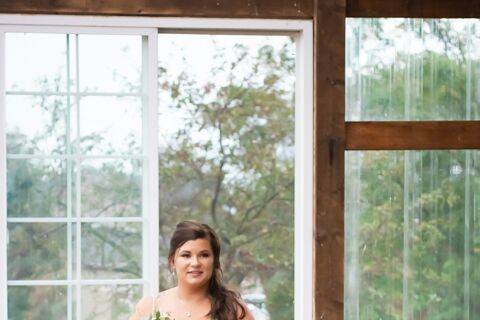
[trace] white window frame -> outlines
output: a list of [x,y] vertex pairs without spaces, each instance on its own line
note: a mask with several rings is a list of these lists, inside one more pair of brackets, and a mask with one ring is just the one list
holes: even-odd
[[[296,320],[313,319],[313,135],[313,27],[311,21],[301,20],[245,19],[200,18],[105,17],[91,16],[36,15],[0,14],[0,70],[5,70],[5,32],[35,32],[125,34],[143,34],[148,36],[148,54],[143,58],[148,60],[148,66],[156,66],[158,45],[157,41],[158,31],[193,32],[232,34],[285,34],[294,35],[296,43],[295,132],[295,257],[294,312]],[[160,286],[157,269],[159,262],[158,254],[148,254],[154,252],[159,252],[158,231],[158,189],[157,76],[156,68],[149,68],[148,79],[144,79],[148,84],[148,108],[144,115],[144,132],[147,168],[143,171],[149,178],[144,188],[146,195],[144,202],[145,213],[143,217],[144,227],[144,247],[143,262],[145,294],[151,294]],[[7,251],[6,236],[7,226],[5,113],[5,72],[0,75],[0,320],[7,320]]]
[[[0,25],[0,36],[4,45],[5,33],[12,32],[69,34],[136,35],[148,40],[142,40],[143,87],[145,92],[134,94],[125,94],[113,92],[94,93],[86,95],[120,96],[124,95],[145,97],[149,99],[143,103],[143,118],[142,122],[143,138],[143,154],[137,155],[118,155],[106,156],[77,154],[56,156],[44,155],[22,155],[2,156],[2,161],[7,158],[22,159],[42,158],[63,160],[69,158],[73,160],[102,158],[103,159],[138,159],[143,160],[142,217],[101,217],[97,218],[83,217],[81,213],[80,197],[73,204],[69,195],[67,217],[23,218],[6,218],[6,223],[69,223],[67,230],[67,280],[6,280],[5,298],[2,294],[2,301],[7,301],[9,285],[18,286],[41,285],[56,286],[54,285],[68,286],[67,311],[67,319],[73,319],[73,297],[81,304],[81,290],[84,285],[102,285],[116,284],[133,285],[137,284],[143,285],[144,291],[153,291],[152,284],[158,283],[158,274],[153,266],[158,264],[158,255],[147,254],[158,249],[158,242],[154,236],[158,231],[158,200],[158,179],[158,164],[156,116],[157,112],[157,94],[151,94],[157,90],[157,68],[146,68],[147,65],[157,65],[156,46],[158,32],[153,28],[89,27],[38,25]],[[108,280],[82,279],[81,274],[82,257],[81,252],[81,229],[84,222],[142,222],[142,271],[143,279],[116,279]],[[70,95],[74,101],[71,105],[78,107],[79,99],[85,93],[80,93],[78,86],[74,93],[60,92],[61,95]],[[6,246],[7,226],[0,231],[2,236],[1,247]],[[71,223],[75,223],[76,235],[76,248],[73,248]],[[80,181],[80,171],[76,171],[77,177],[66,178],[70,187],[72,180]],[[72,252],[76,253],[76,269],[72,270]],[[5,313],[5,317],[0,319],[7,319],[8,314],[8,304],[4,303],[6,310],[0,310],[0,314]],[[22,92],[22,94],[39,95],[44,95],[44,92]],[[2,260],[7,262],[6,271],[8,267],[6,249],[2,254]],[[81,310],[77,310],[75,319],[82,319]],[[80,194],[80,183],[75,183],[76,193]],[[4,103],[7,91],[0,92]],[[3,45],[0,49],[3,55],[6,49]],[[71,216],[72,208],[75,208],[75,215]],[[5,138],[5,132],[2,127],[1,134]],[[72,286],[77,284],[75,291],[71,290]],[[6,186],[6,180],[2,181],[2,186]],[[2,204],[2,208],[6,208],[7,204]],[[3,116],[6,111],[2,107]],[[6,61],[2,56],[3,65]],[[68,170],[66,176],[71,176]],[[2,277],[7,274],[2,271]],[[2,217],[6,216],[6,210]],[[3,117],[2,123],[6,122]],[[46,92],[48,94],[59,94]]]

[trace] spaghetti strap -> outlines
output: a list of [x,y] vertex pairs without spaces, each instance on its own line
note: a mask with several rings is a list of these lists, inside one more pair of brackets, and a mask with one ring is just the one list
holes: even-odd
[[157,309],[157,305],[156,305],[159,298],[164,294],[163,292],[159,292],[159,293],[152,295],[152,314],[151,312],[152,317],[154,317],[156,312],[158,311],[162,311],[159,309]]
[[155,300],[155,295],[152,295],[152,309],[151,316],[154,317],[155,315],[156,307],[155,309],[155,304],[156,298]]
[[164,315],[170,316],[169,315],[169,313],[164,310],[162,310],[160,300],[165,294],[165,291],[152,295],[152,318],[154,319],[157,312],[159,312],[161,316]]

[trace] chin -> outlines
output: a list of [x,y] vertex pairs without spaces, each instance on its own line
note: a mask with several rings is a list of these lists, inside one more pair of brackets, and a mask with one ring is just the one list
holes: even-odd
[[186,279],[186,283],[193,286],[203,286],[209,283],[210,279],[210,277],[209,277],[201,276],[203,277],[193,278]]
[[187,282],[188,283],[192,285],[202,285],[208,282],[208,280],[203,277],[202,278],[192,279],[188,279]]

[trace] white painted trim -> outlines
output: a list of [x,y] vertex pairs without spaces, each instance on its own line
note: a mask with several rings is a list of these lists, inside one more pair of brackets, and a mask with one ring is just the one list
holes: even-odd
[[145,270],[144,277],[150,285],[150,294],[156,294],[159,289],[159,205],[159,181],[158,150],[158,67],[158,33],[156,29],[154,32],[148,35],[148,69],[147,78],[148,106],[146,116],[146,120],[147,143],[144,147],[147,153],[146,156],[147,160],[146,162],[148,175],[147,178],[147,189],[149,200],[147,204],[146,211],[147,215],[145,224],[148,228],[147,232],[149,244],[144,247],[149,249],[148,255],[143,257],[149,264]]
[[313,319],[313,260],[312,256],[313,250],[313,145],[313,28],[310,22],[296,38],[297,51],[296,55],[295,124],[295,283],[295,319]]
[[[9,286],[61,286],[76,285],[78,281],[74,280],[11,280],[7,282]],[[80,281],[80,285],[126,285],[137,284],[141,285],[145,283],[143,279],[83,279]]]
[[[76,305],[75,316],[76,320],[82,320],[81,310],[82,312],[81,295],[81,268],[82,264],[81,255],[81,210],[81,160],[77,159],[75,162],[76,167],[75,172],[75,196],[76,194],[75,203],[75,214],[76,221],[75,228],[75,252],[76,256],[75,275],[74,280],[77,284],[75,287],[75,299]],[[76,121],[76,133],[75,137],[77,138],[81,137],[80,132],[80,99],[79,92],[80,86],[79,79],[80,75],[79,58],[79,46],[78,35],[75,35],[72,40],[76,42],[74,46],[75,50],[74,58],[75,56],[75,84],[74,105],[76,117],[73,121]]]
[[[80,95],[78,96],[85,97],[99,96],[102,97],[140,97],[144,96],[144,93],[133,93],[111,92],[81,92],[76,94]],[[68,96],[73,94],[70,92],[52,92],[44,91],[46,92],[32,91],[6,91],[6,95],[27,96]]]
[[143,169],[142,198],[142,215],[143,219],[142,238],[142,274],[145,284],[143,288],[143,292],[144,296],[157,294],[159,285],[159,277],[157,269],[159,258],[158,238],[159,234],[158,227],[159,220],[158,207],[158,132],[157,124],[158,118],[158,105],[157,64],[158,66],[157,48],[158,34],[157,29],[151,29],[151,32],[142,38],[142,90],[144,98],[142,102],[143,109],[142,112],[142,143],[144,156]]
[[69,159],[82,161],[85,160],[97,159],[108,160],[118,159],[129,160],[140,160],[144,158],[144,155],[127,155],[129,154],[121,155],[122,154],[114,155],[104,155],[106,156],[98,155],[83,155],[79,154],[65,155],[53,155],[31,154],[7,154],[7,159],[34,159],[57,160],[64,160]]
[[[6,135],[5,130],[6,126],[5,95],[5,72],[0,72],[0,320],[7,320],[7,267],[7,243],[8,239],[7,218],[7,201],[6,152]],[[0,70],[5,70],[5,34],[0,31]]]
[[[148,156],[146,156],[146,161],[143,162],[142,171],[143,178],[142,181],[142,218],[144,222],[142,226],[142,278],[146,280],[146,283],[149,283],[151,263],[150,240],[148,221],[151,214],[148,209],[148,204],[150,199],[149,190],[149,184],[147,180],[149,176],[148,160]],[[141,88],[142,92],[148,92],[148,76],[149,72],[148,63],[149,50],[148,43],[148,37],[142,36],[142,46],[141,50],[142,54],[142,60],[141,73],[142,77],[141,82]],[[147,95],[142,100],[142,152],[147,155],[148,153],[147,147],[149,144],[148,140],[149,136],[149,132],[147,128],[148,120],[148,112],[150,108]],[[153,295],[148,285],[143,287],[143,296]]]
[[[152,28],[186,30],[209,30],[216,31],[220,30],[241,31],[246,31],[250,30],[267,32],[270,31],[281,31],[302,32],[312,24],[311,21],[305,20],[258,19],[205,18],[180,18],[158,17],[126,17],[84,16],[48,15],[8,14],[0,14],[0,25],[8,26],[15,25],[26,25],[34,27],[43,25],[48,26],[61,26],[63,32],[63,28],[74,27],[107,27],[122,28],[128,30],[143,28]],[[58,34],[59,28],[53,28]],[[149,34],[147,29],[145,35]]]
[[[112,33],[112,27],[120,34],[143,34],[149,36],[149,62],[152,67],[157,65],[157,33],[148,28],[159,28],[169,32],[173,30],[177,32],[243,33],[276,34],[280,32],[297,34],[297,67],[295,113],[295,320],[313,319],[313,262],[312,258],[313,242],[313,30],[311,21],[301,20],[249,19],[173,18],[81,16],[80,16],[0,14],[0,31],[39,32],[57,32],[71,31],[75,33]],[[150,255],[143,258],[148,258],[150,267],[147,266],[144,281],[152,284],[151,292],[158,288],[158,273],[156,269],[159,260],[158,253],[158,178],[157,130],[156,68],[149,68],[149,93],[155,91],[153,95],[149,94],[148,111],[148,137],[153,138],[146,147],[147,171],[157,173],[149,175],[148,186],[149,199],[144,218],[149,228],[148,233],[151,237],[150,242]],[[80,239],[80,223],[77,223],[77,243]],[[77,286],[77,299],[80,295],[80,286]],[[77,263],[81,262],[77,251]],[[7,192],[0,189],[3,196]],[[0,312],[5,308],[0,307]]]
[[[66,35],[66,76],[67,80],[66,84],[67,96],[66,100],[67,104],[66,128],[66,134],[67,154],[71,154],[71,130],[70,123],[72,106],[70,93],[71,68],[70,57],[71,59],[70,47],[71,49],[70,42],[71,35]],[[67,163],[66,167],[67,173],[67,218],[72,218],[73,204],[73,183],[72,176],[74,167],[73,165],[74,161],[67,159]],[[70,220],[67,224],[67,280],[73,280],[73,225]],[[73,320],[73,286],[69,285],[67,288],[67,320]]]
[[81,218],[73,217],[12,217],[8,217],[7,220],[8,223],[67,223],[69,222],[74,223],[79,221],[82,223],[115,223],[122,222],[120,223],[137,222],[143,222],[143,217],[79,217]]

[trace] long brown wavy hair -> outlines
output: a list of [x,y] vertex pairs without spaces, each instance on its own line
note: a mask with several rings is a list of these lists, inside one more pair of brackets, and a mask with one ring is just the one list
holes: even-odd
[[199,239],[207,239],[210,243],[213,252],[214,264],[214,268],[209,285],[208,292],[211,297],[211,311],[206,315],[216,320],[232,320],[243,319],[247,316],[245,308],[240,302],[240,298],[239,294],[231,290],[227,289],[223,283],[223,273],[221,268],[220,259],[221,246],[218,237],[212,228],[206,224],[202,224],[194,221],[184,221],[177,224],[176,229],[170,241],[170,248],[168,258],[170,264],[172,264],[175,256],[176,250],[188,241]]

